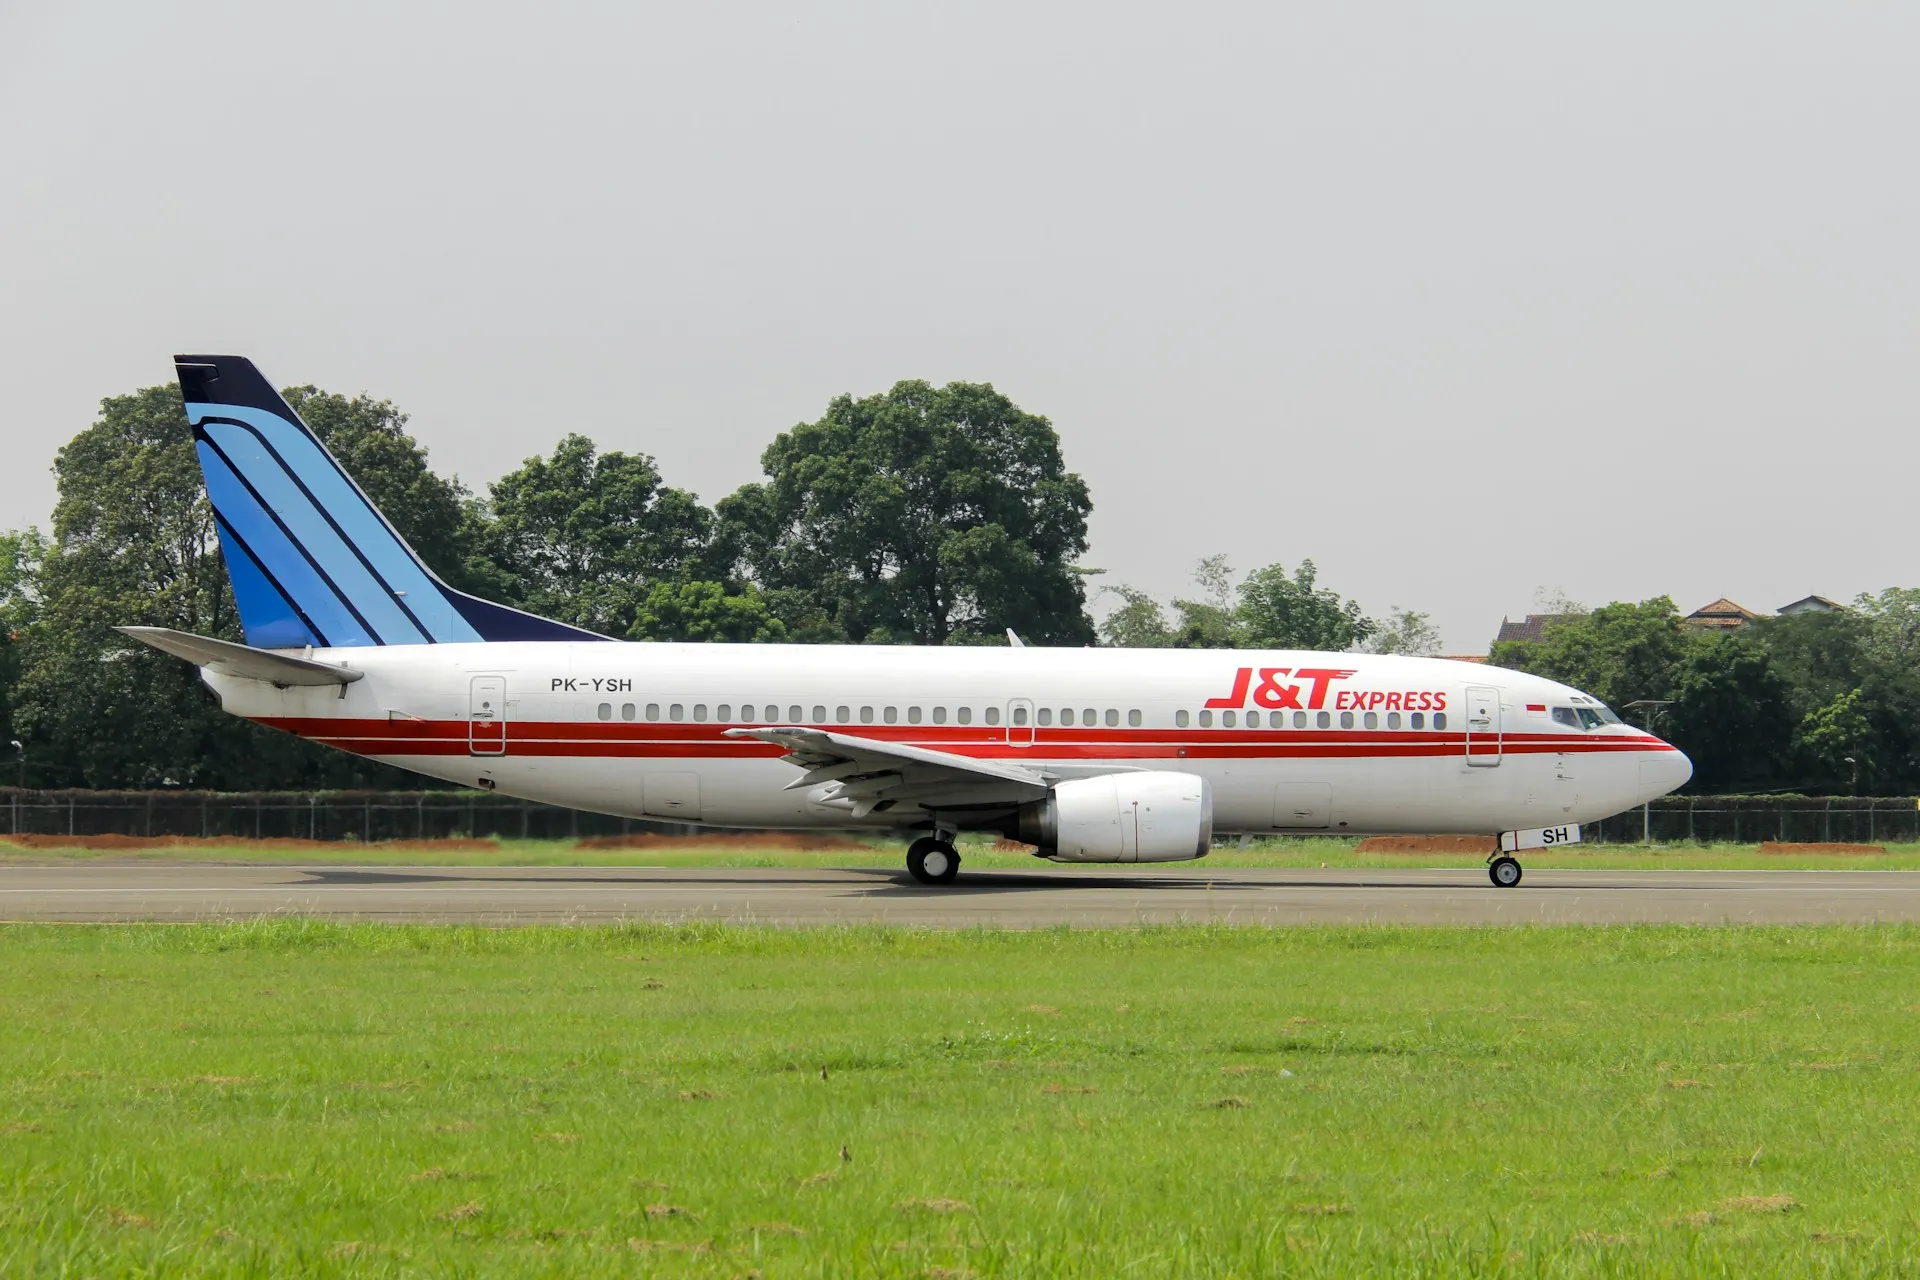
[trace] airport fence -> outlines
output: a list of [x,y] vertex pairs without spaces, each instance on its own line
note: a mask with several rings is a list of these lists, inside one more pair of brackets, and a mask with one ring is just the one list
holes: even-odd
[[[0,834],[383,841],[458,838],[559,839],[652,833],[689,834],[702,829],[685,824],[613,817],[470,790],[289,792],[252,792],[40,790],[0,787]],[[1595,843],[1638,844],[1650,835],[1655,843],[1769,841],[1882,844],[1920,841],[1920,812],[1915,797],[1671,796],[1585,826],[1584,839]]]
[[0,788],[0,828],[7,834],[351,841],[425,840],[459,838],[557,839],[653,833],[686,834],[700,829],[686,824],[615,817],[537,803],[475,790],[287,792],[111,791]]
[[1763,842],[1887,844],[1920,841],[1920,801],[1910,797],[1700,796],[1670,796],[1583,827],[1584,840],[1602,843],[1639,844],[1650,838],[1654,842],[1756,843]]

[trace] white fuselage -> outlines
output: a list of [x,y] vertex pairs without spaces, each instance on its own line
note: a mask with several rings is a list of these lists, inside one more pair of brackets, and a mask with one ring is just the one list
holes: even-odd
[[1555,682],[1509,670],[1441,659],[1303,652],[539,642],[418,645],[301,652],[365,673],[348,686],[277,688],[259,681],[206,674],[227,711],[418,773],[548,803],[619,815],[739,827],[901,827],[907,815],[877,812],[856,819],[818,789],[785,790],[800,774],[771,743],[725,736],[730,727],[796,724],[971,757],[1016,761],[1057,781],[1117,770],[1174,770],[1201,775],[1211,784],[1216,832],[1483,833],[1596,820],[1671,791],[1691,775],[1687,757],[1655,737],[1618,722],[1583,728],[1568,711],[1591,701]]

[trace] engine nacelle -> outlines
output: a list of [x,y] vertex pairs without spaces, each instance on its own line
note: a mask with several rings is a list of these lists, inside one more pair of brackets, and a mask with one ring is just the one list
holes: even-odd
[[1111,774],[1056,783],[1047,799],[1022,805],[1017,818],[1017,839],[1037,846],[1044,857],[1073,862],[1154,862],[1188,860],[1205,857],[1211,848],[1213,817],[1210,783],[1196,774],[1143,771]]

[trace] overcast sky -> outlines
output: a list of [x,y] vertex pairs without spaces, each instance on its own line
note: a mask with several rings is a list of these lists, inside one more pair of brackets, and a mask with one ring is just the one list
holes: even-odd
[[1326,583],[1380,612],[1397,603],[1432,613],[1452,650],[1478,650],[1546,584],[1589,602],[1671,593],[1684,610],[1724,594],[1753,608],[1920,581],[1914,550],[1915,429],[1920,420],[1920,4],[1609,1],[1603,4],[541,4],[0,3],[0,528],[48,520],[52,456],[108,395],[169,380],[175,350],[248,353],[272,379],[395,399],[439,468],[479,487],[568,431],[657,456],[668,479],[712,501],[755,477],[764,444],[841,392],[874,393],[903,378],[986,380],[1054,422],[1095,499],[1089,564],[1167,597],[1204,553],[1227,551],[1239,568],[1312,556]]

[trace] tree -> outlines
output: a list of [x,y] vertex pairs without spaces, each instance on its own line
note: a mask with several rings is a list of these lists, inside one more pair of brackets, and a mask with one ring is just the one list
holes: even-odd
[[988,384],[904,382],[881,395],[834,398],[823,417],[780,434],[761,457],[766,483],[746,485],[717,505],[723,528],[720,541],[783,613],[797,637],[916,644],[1000,643],[1008,627],[1037,644],[1083,644],[1093,640],[1082,579],[1072,564],[1086,549],[1086,519],[1091,506],[1084,480],[1065,469],[1057,434],[1047,419],[1024,411]]
[[751,643],[776,643],[786,639],[785,624],[773,614],[763,593],[750,587],[745,592],[731,593],[719,582],[656,582],[640,607],[629,635],[640,640]]
[[1365,616],[1357,601],[1342,599],[1337,593],[1317,586],[1317,570],[1313,560],[1305,559],[1290,577],[1279,562],[1255,571],[1237,588],[1238,602],[1237,615],[1243,646],[1253,648],[1346,651],[1364,642],[1379,629],[1378,623]]
[[616,452],[601,454],[587,437],[572,433],[560,441],[550,458],[533,457],[491,486],[491,522],[483,536],[487,560],[509,585],[513,602],[531,611],[609,635],[630,634],[643,606],[656,584],[694,581],[713,576],[709,563],[714,517],[691,493],[665,485],[651,456]]
[[1853,688],[1809,712],[1799,723],[1795,744],[1803,770],[1817,786],[1853,788],[1855,777],[1865,776],[1871,789],[1875,773],[1879,772],[1874,728],[1866,713],[1863,690]]
[[1753,639],[1735,634],[1699,636],[1675,671],[1669,693],[1673,704],[1669,709],[1664,734],[1685,752],[1694,764],[1693,788],[1707,793],[1769,790],[1778,786],[1789,757],[1794,722],[1787,707],[1787,688],[1773,669],[1767,650]]
[[1573,686],[1617,708],[1635,700],[1667,698],[1697,636],[1686,631],[1671,598],[1661,596],[1635,604],[1618,602],[1561,621],[1539,642],[1505,642],[1494,646],[1492,664],[1530,672]]
[[36,527],[0,534],[0,746],[12,751],[10,744],[17,736],[12,713],[20,674],[20,642],[38,616],[40,601],[38,579],[49,548],[45,538]]
[[[1129,647],[1229,648],[1281,648],[1347,651],[1374,634],[1380,624],[1365,616],[1359,604],[1317,585],[1317,568],[1311,560],[1303,560],[1292,576],[1278,562],[1252,572],[1236,586],[1228,556],[1219,553],[1201,559],[1193,574],[1198,598],[1173,600],[1177,621],[1169,627],[1157,601],[1126,584],[1110,588],[1124,603],[1101,624],[1107,643]],[[1425,621],[1425,615],[1406,613],[1404,618]]]
[[1432,623],[1430,615],[1394,606],[1388,618],[1366,644],[1367,651],[1380,654],[1397,654],[1411,656],[1432,656],[1439,653],[1442,643],[1439,631]]
[[1128,648],[1166,648],[1172,643],[1172,635],[1161,606],[1146,593],[1130,586],[1122,584],[1105,589],[1120,597],[1121,604],[1100,622],[1099,631],[1103,643],[1111,647]]

